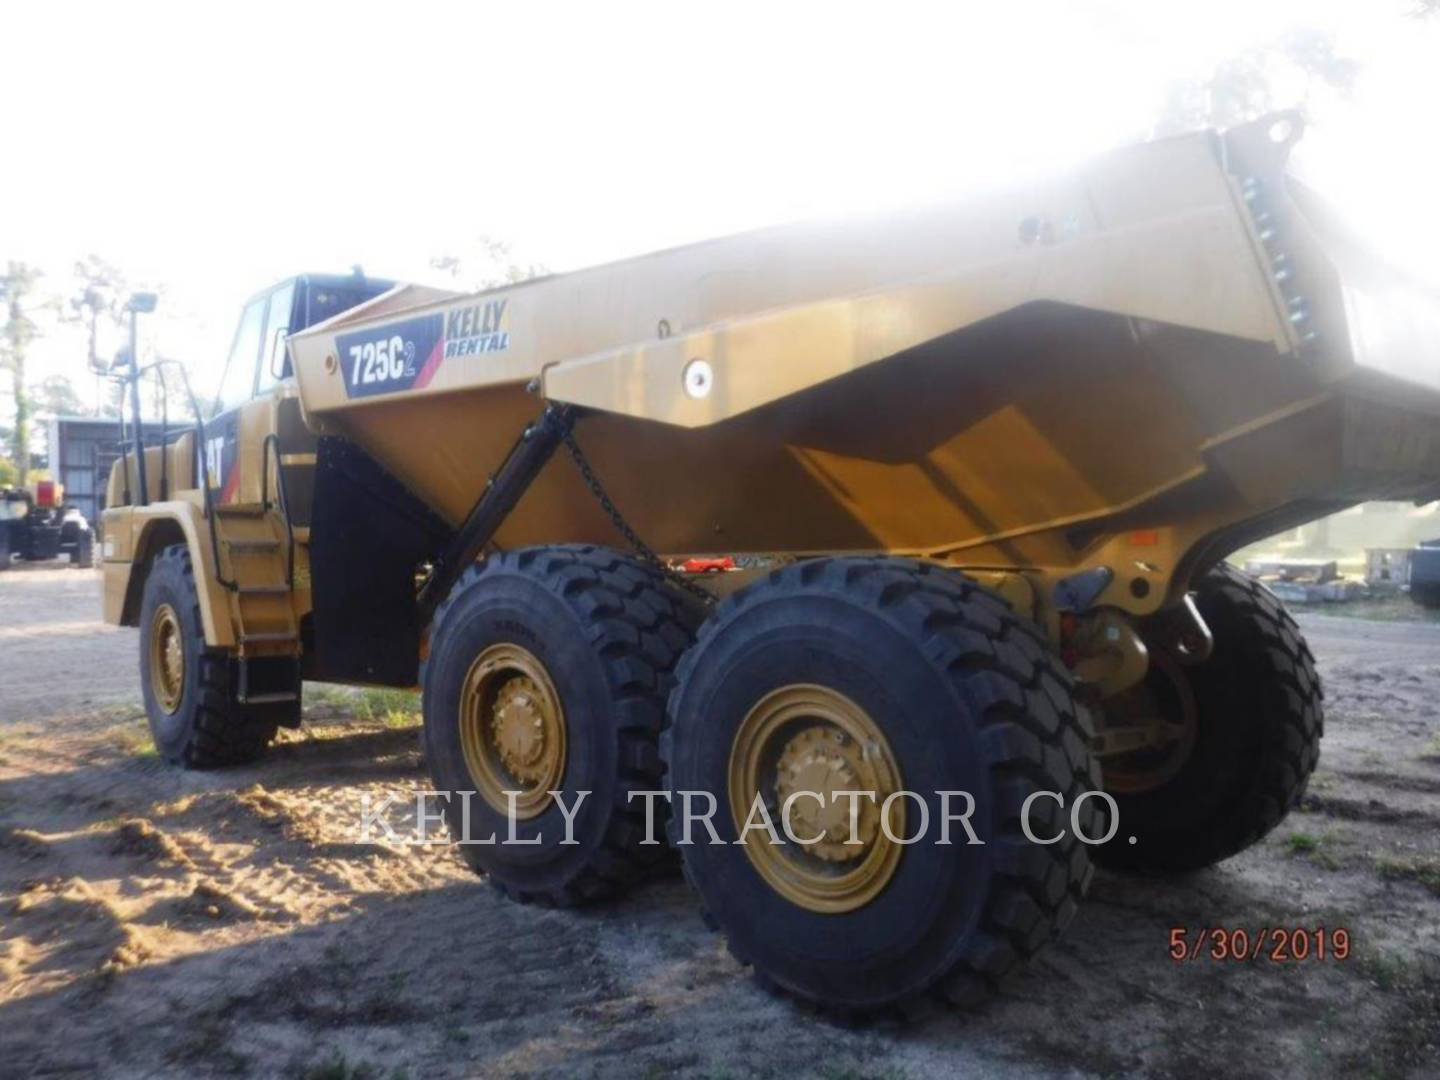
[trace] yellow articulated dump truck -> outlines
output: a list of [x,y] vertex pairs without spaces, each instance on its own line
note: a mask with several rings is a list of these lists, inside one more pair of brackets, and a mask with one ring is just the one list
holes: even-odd
[[[844,1013],[976,998],[1054,939],[1073,918],[1097,863],[1125,870],[1184,873],[1255,844],[1300,800],[1322,737],[1322,690],[1300,630],[1269,592],[1222,561],[1243,544],[1369,498],[1430,500],[1440,494],[1440,306],[1371,255],[1285,167],[1301,118],[1281,113],[1225,133],[1196,133],[1111,153],[1068,177],[966,203],[876,218],[770,229],[469,295],[349,278],[294,278],[245,307],[216,417],[116,465],[103,522],[106,618],[139,628],[144,695],[158,748],[181,765],[208,766],[250,759],[298,712],[302,679],[423,688],[425,758],[465,859],[515,899],[565,905],[614,894],[666,861],[645,813],[658,807],[690,881],[735,954],[773,988]],[[686,558],[727,572],[683,575],[670,568]]]

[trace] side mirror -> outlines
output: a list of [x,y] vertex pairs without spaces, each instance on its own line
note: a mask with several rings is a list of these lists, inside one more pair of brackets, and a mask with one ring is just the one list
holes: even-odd
[[274,380],[278,381],[283,378],[286,358],[286,344],[288,336],[288,330],[283,327],[277,327],[274,333],[270,348],[268,352],[268,367],[269,373]]

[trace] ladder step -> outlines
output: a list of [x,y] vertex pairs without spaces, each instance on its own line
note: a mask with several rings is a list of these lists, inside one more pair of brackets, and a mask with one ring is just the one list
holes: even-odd
[[299,701],[300,694],[292,691],[282,692],[254,694],[248,695],[240,699],[241,703],[255,705]]
[[277,551],[281,546],[280,541],[272,538],[248,539],[226,539],[222,537],[222,543],[227,545],[230,551],[237,553],[244,553]]
[[236,592],[241,595],[284,595],[291,591],[289,586],[283,582],[276,584],[238,584]]
[[289,631],[268,631],[264,632],[242,632],[239,636],[239,640],[242,644],[257,643],[292,642],[297,640],[297,635]]
[[247,503],[245,504],[215,504],[214,509],[217,514],[227,516],[261,517],[268,513],[267,509],[261,504]]

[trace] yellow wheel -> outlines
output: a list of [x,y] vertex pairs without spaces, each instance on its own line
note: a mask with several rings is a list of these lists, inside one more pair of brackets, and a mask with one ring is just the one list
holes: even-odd
[[[898,766],[881,729],[864,710],[840,693],[819,685],[798,684],[779,688],[765,696],[743,719],[733,741],[728,772],[728,792],[731,812],[737,822],[748,820],[757,796],[780,827],[788,805],[790,827],[799,844],[746,843],[745,850],[756,870],[777,892],[810,911],[833,913],[848,911],[866,904],[884,889],[893,874],[902,850],[890,837],[904,835],[904,799],[889,804],[889,836],[879,821],[886,797],[902,788]],[[855,798],[855,833],[851,834],[851,804],[844,791],[875,792],[875,799]]]
[[151,620],[148,651],[151,685],[156,702],[164,713],[172,715],[179,709],[184,692],[185,668],[183,633],[179,618],[170,603],[162,603],[155,610]]
[[293,716],[298,723],[299,703],[248,705],[237,700],[234,660],[221,651],[208,649],[201,624],[193,569],[185,545],[171,545],[160,551],[146,569],[138,623],[140,681],[150,730],[157,752],[167,761],[190,768],[206,768],[247,763],[261,755],[280,723]]
[[[568,545],[507,551],[467,570],[435,615],[422,676],[425,760],[441,805],[449,831],[464,861],[510,898],[552,905],[574,905],[612,895],[649,875],[668,859],[664,843],[646,841],[644,802],[629,795],[664,787],[656,745],[675,665],[692,640],[698,613],[653,569],[607,549]],[[513,816],[506,792],[515,792]]]
[[566,726],[563,708],[551,677],[536,656],[517,644],[499,643],[484,649],[471,665],[464,682],[459,713],[460,736],[465,762],[479,794],[500,813],[508,812],[508,792],[515,792],[515,816],[523,821],[541,814],[550,804],[564,774],[566,758]]
[[[761,984],[851,1016],[884,1010],[922,996],[970,1003],[1051,940],[1071,921],[1091,877],[1088,851],[1070,828],[1070,809],[1080,802],[1075,828],[1098,840],[1105,830],[1083,793],[1101,782],[1088,748],[1093,731],[1064,666],[1036,628],[995,595],[948,568],[901,558],[810,559],[781,569],[723,601],[681,663],[661,747],[674,797],[668,833],[703,904],[739,962],[753,966]],[[1044,846],[1025,839],[1020,815],[1042,804],[1033,818],[1045,838],[1056,836],[1059,800],[1067,833]]]

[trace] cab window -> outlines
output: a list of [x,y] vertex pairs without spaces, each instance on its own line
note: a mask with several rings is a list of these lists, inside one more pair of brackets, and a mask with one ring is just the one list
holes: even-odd
[[246,307],[237,330],[220,388],[216,412],[223,412],[235,408],[253,396],[256,377],[256,363],[262,338],[264,320],[266,312],[266,298],[260,298]]
[[268,301],[258,386],[258,392],[263,393],[290,374],[286,343],[290,327],[295,285],[291,282],[273,292]]

